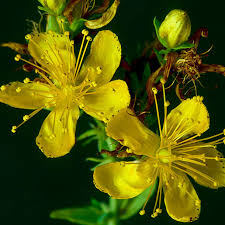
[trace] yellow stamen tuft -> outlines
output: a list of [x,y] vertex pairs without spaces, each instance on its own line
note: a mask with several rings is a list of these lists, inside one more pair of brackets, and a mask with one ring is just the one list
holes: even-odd
[[164,84],[166,83],[166,80],[163,78],[161,78],[160,81],[163,85]]
[[14,59],[16,60],[14,61],[19,61],[21,59],[21,55],[19,54],[17,54]]
[[140,214],[141,216],[145,214],[145,210],[140,210],[139,212],[139,216]]
[[70,35],[69,31],[65,31],[64,34],[65,36],[69,36]]
[[92,38],[89,36],[87,36],[86,40],[88,41],[92,41]]

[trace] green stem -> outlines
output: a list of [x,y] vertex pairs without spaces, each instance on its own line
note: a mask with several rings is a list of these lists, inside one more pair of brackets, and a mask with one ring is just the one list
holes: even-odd
[[110,198],[109,203],[110,209],[112,214],[112,218],[109,219],[107,223],[107,225],[119,225],[119,214],[118,216],[119,212],[119,201],[116,199],[114,199]]

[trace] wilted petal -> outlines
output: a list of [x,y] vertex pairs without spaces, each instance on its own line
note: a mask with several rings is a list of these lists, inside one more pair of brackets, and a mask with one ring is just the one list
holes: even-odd
[[200,201],[195,190],[193,186],[185,174],[181,173],[176,173],[176,176],[169,180],[167,185],[164,185],[164,198],[166,209],[170,217],[177,221],[182,222],[191,222],[197,220],[199,216],[200,212]]
[[106,30],[98,32],[92,43],[90,53],[88,57],[86,59],[82,67],[81,71],[78,75],[77,79],[77,83],[81,83],[88,75],[88,79],[94,81],[99,85],[105,84],[106,83],[110,81],[114,74],[117,68],[119,67],[121,58],[121,46],[117,36],[112,32],[108,30]]
[[85,22],[85,26],[90,29],[97,29],[102,27],[106,25],[113,19],[116,14],[117,9],[120,3],[120,1],[119,0],[115,0],[114,2],[109,9],[105,12],[104,12],[100,18],[93,20],[89,20]]
[[155,151],[159,148],[160,140],[159,136],[155,134],[142,124],[139,120],[135,115],[131,109],[124,109],[109,121],[106,128],[107,135],[118,141],[123,145],[124,145],[130,148],[134,154],[141,155],[151,156],[155,156]]
[[42,107],[49,101],[50,101],[52,96],[50,92],[50,89],[47,84],[44,84],[40,82],[32,82],[25,84],[26,83],[17,82],[13,82],[6,85],[1,86],[0,97],[0,102],[4,103],[16,108],[29,109],[36,109]]
[[42,152],[48,157],[53,158],[63,156],[70,152],[71,148],[75,145],[75,132],[77,120],[79,117],[79,110],[77,106],[71,107],[62,106],[62,107],[59,106],[52,111],[45,120],[40,130],[38,137],[36,138],[36,142]]
[[85,112],[94,117],[100,120],[102,120],[106,122],[113,116],[118,113],[121,109],[128,107],[128,106],[130,102],[130,96],[127,85],[124,81],[120,80],[116,80],[111,82],[110,82],[100,87],[98,87],[92,92],[90,92],[83,96],[83,98],[79,101],[79,105]]

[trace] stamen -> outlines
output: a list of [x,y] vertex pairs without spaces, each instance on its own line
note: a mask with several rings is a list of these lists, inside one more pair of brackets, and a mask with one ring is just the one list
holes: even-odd
[[12,126],[11,132],[14,133],[16,133],[16,130],[21,126],[27,121],[35,115],[45,107],[40,107],[42,108],[39,108],[35,110],[30,114],[28,115],[24,115],[23,118],[23,122],[22,122],[17,126]]
[[167,107],[168,105],[166,99],[165,88],[165,84],[166,82],[164,78],[161,78],[160,81],[162,85],[163,89],[163,93],[164,105],[164,127],[163,125],[164,129],[164,131],[166,138],[167,136]]
[[81,45],[77,59],[74,71],[74,77],[76,77],[77,71],[77,70],[79,63],[80,58],[84,43],[85,39],[88,34],[88,31],[84,29],[83,31],[82,29],[82,34],[84,35],[82,41]]
[[[29,61],[22,58],[21,57],[20,55],[19,59],[31,65],[40,70],[45,72],[46,73],[50,75],[48,71],[47,71],[41,67],[40,67],[37,65],[33,63],[32,63]],[[54,84],[50,81],[44,73],[39,72],[39,73],[52,87],[56,88]],[[15,58],[17,57],[18,59],[18,54]]]
[[92,42],[92,38],[89,36],[88,35],[86,39],[87,41],[87,42],[84,49],[81,59],[79,63],[79,64],[75,77],[76,77],[79,72],[83,59],[88,45],[91,40]]
[[154,86],[152,89],[154,95],[156,110],[157,114],[158,124],[160,135],[161,141],[162,139],[162,131],[160,121],[159,112],[157,100],[156,95],[158,91],[157,90]]
[[6,90],[6,86],[4,85],[2,85],[0,89],[2,90],[0,91],[5,91]]

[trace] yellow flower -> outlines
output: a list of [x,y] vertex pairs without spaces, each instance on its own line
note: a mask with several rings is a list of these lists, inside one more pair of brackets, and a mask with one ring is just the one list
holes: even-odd
[[22,124],[12,127],[12,133],[26,121],[44,108],[52,110],[45,120],[36,139],[36,143],[44,154],[48,157],[58,157],[67,154],[71,149],[75,143],[75,134],[76,124],[79,117],[79,108],[81,108],[90,115],[98,119],[106,122],[121,109],[128,106],[130,101],[130,97],[126,83],[121,80],[117,80],[109,82],[119,65],[121,57],[121,47],[116,35],[108,30],[99,32],[94,39],[89,54],[81,67],[85,52],[91,37],[87,36],[88,32],[84,30],[84,35],[78,57],[76,58],[74,54],[74,42],[70,41],[67,31],[63,36],[52,32],[44,33],[36,33],[25,36],[29,41],[28,50],[35,61],[40,64],[32,63],[24,59],[18,54],[15,58],[16,61],[22,60],[33,65],[41,78],[37,78],[32,81],[28,78],[24,79],[24,83],[16,82],[1,86],[0,97],[0,101],[13,107],[27,109],[36,109],[29,115],[24,115]]
[[[224,142],[224,132],[210,138],[196,139],[201,134],[207,130],[209,126],[209,118],[207,110],[202,101],[202,97],[198,96],[184,101],[167,115],[167,108],[169,104],[165,97],[165,87],[164,90],[164,119],[163,130],[161,128],[157,102],[156,100],[156,106],[159,124],[160,136],[156,135],[142,124],[130,109],[124,109],[109,121],[106,128],[107,134],[118,141],[123,145],[128,146],[128,152],[138,155],[145,155],[140,160],[125,162],[115,162],[97,167],[94,172],[94,182],[96,187],[114,198],[121,199],[133,198],[155,183],[158,177],[158,187],[155,205],[153,211],[152,217],[156,217],[162,211],[161,206],[162,192],[164,192],[164,201],[168,214],[175,220],[182,222],[188,222],[196,220],[199,216],[200,210],[200,201],[187,175],[191,176],[196,182],[207,187],[214,189],[225,186],[225,168],[224,159],[221,153],[217,151],[215,145]],[[202,141],[221,136],[218,140],[204,142]],[[144,209],[148,199],[139,214],[144,216],[145,212]],[[155,99],[157,90],[153,88]],[[152,194],[150,190],[149,196]]]

